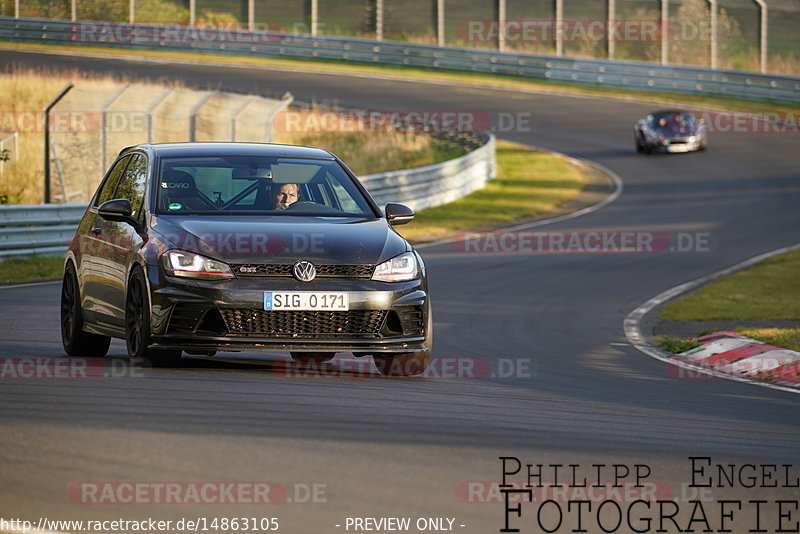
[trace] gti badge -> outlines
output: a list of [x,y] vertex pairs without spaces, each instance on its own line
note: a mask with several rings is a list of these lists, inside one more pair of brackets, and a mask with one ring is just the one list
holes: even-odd
[[314,265],[310,262],[303,260],[297,261],[294,265],[294,275],[299,281],[308,282],[312,281],[316,276],[316,269]]

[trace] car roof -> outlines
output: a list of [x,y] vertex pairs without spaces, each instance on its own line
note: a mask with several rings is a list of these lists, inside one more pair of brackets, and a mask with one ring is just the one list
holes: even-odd
[[279,144],[263,143],[223,142],[186,142],[179,143],[141,144],[123,149],[122,153],[135,149],[143,149],[151,152],[157,156],[187,156],[218,155],[240,155],[298,157],[326,159],[335,159],[331,153],[321,148]]

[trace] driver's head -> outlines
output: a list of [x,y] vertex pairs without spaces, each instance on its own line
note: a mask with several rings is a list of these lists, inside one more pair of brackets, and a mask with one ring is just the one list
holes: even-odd
[[279,210],[285,210],[290,205],[298,200],[298,195],[299,185],[292,183],[285,184],[281,184],[273,193],[273,199],[274,209]]
[[667,121],[666,117],[661,117],[659,120],[658,125],[662,127],[667,125]]

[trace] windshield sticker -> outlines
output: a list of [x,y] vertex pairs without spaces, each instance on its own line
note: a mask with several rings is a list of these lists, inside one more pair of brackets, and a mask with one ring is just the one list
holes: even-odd
[[170,211],[183,209],[182,208],[182,205],[179,203],[170,203],[168,207]]

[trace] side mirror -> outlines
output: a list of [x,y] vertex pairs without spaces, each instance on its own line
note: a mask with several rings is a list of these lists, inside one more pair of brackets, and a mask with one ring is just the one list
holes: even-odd
[[415,215],[413,210],[407,206],[397,203],[387,203],[385,207],[385,211],[387,219],[390,225],[399,225],[406,224],[412,221]]
[[138,229],[139,225],[138,221],[132,217],[132,210],[130,202],[128,199],[114,199],[105,202],[98,207],[98,213],[104,220],[119,222],[125,222]]

